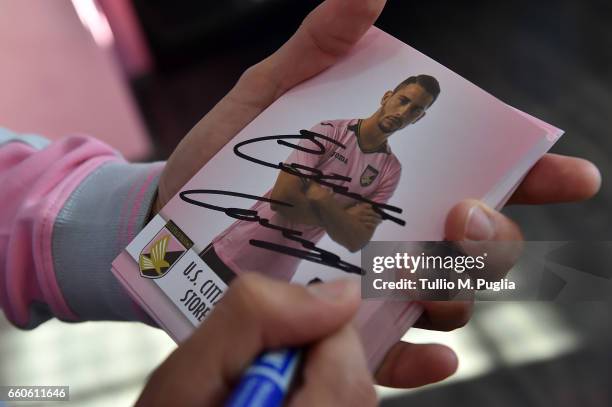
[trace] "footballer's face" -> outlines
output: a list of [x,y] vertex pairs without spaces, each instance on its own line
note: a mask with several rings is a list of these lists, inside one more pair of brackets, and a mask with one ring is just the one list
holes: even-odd
[[395,92],[390,91],[386,92],[381,101],[381,106],[378,117],[378,125],[381,131],[385,133],[391,133],[400,130],[422,118],[425,114],[426,109],[433,103],[433,96],[417,83],[411,83],[401,88]]

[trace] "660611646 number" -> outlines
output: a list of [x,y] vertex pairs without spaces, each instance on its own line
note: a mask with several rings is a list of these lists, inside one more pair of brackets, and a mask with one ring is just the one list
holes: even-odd
[[7,401],[69,401],[69,386],[0,386],[0,400]]

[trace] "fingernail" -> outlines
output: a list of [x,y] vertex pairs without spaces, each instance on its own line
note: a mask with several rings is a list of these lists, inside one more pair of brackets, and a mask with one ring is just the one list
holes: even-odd
[[465,235],[468,240],[478,241],[489,240],[493,238],[495,233],[495,228],[492,220],[490,217],[480,205],[477,204],[470,209],[466,223],[465,230]]
[[314,295],[327,300],[338,301],[344,301],[353,297],[356,297],[360,295],[360,286],[358,282],[354,280],[345,279],[341,279],[330,282],[322,283],[318,283],[307,286],[307,289]]

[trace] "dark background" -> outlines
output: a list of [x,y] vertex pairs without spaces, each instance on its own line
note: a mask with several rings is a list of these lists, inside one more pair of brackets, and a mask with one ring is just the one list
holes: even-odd
[[[612,145],[610,130],[612,107],[612,2],[608,0],[579,0],[494,2],[481,0],[416,2],[389,0],[377,26],[436,60],[507,103],[564,129],[567,134],[553,147],[553,152],[588,158],[598,166],[603,176],[601,193],[588,202],[527,207],[511,207],[503,210],[520,224],[527,240],[612,240],[610,216],[612,193],[610,178]],[[132,85],[157,148],[155,159],[166,159],[181,138],[232,86],[245,69],[273,52],[295,31],[302,19],[319,1],[272,0],[264,1],[231,0],[220,2],[190,1],[133,0],[155,60],[156,71],[133,81]],[[519,368],[505,368],[471,383],[454,385],[417,395],[410,405],[577,405],[607,405],[610,355],[609,346],[589,345],[578,352],[560,359]],[[572,328],[591,338],[593,343],[611,343],[609,303],[557,305]],[[388,404],[404,404],[399,399]]]

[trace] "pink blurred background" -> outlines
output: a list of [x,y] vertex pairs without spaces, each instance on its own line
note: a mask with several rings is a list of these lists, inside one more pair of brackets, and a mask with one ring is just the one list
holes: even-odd
[[128,85],[128,76],[142,73],[150,69],[151,63],[145,44],[129,2],[121,0],[102,0],[98,2],[108,17],[101,13],[92,0],[64,0],[42,1],[0,0],[0,90],[0,126],[22,133],[37,133],[53,139],[76,133],[92,135],[110,144],[130,159],[144,159],[152,153],[152,145]]

